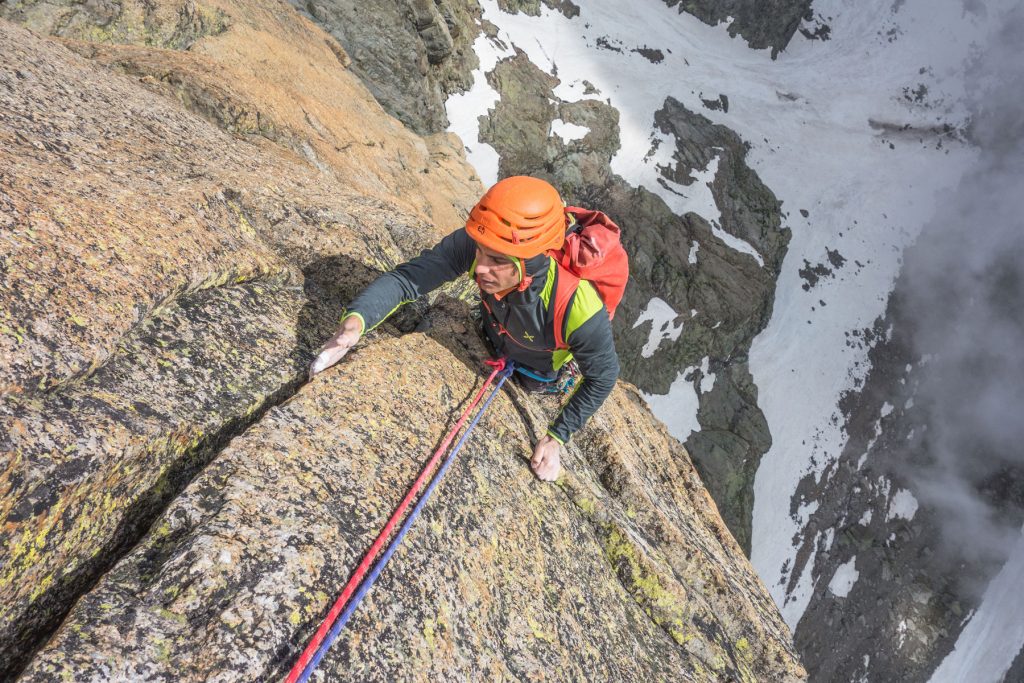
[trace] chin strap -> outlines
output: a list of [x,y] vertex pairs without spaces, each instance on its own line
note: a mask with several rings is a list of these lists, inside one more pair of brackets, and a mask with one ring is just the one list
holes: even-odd
[[526,274],[526,267],[525,262],[522,258],[518,258],[518,262],[520,277],[521,278],[520,283],[517,288],[517,291],[521,292],[526,290],[532,283],[533,277]]
[[[520,279],[519,284],[498,292],[492,294],[499,301],[513,291],[522,292],[529,288],[533,281],[533,277],[526,274],[526,265],[524,259],[517,257],[508,257],[511,262],[516,266]],[[474,274],[474,279],[479,287],[479,282]]]

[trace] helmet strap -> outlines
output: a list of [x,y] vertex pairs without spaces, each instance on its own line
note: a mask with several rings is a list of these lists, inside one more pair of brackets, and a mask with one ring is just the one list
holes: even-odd
[[526,274],[526,267],[525,262],[522,258],[518,258],[518,267],[520,275],[520,282],[517,288],[517,291],[523,292],[529,287],[533,280],[532,276]]
[[533,276],[526,274],[526,265],[525,260],[520,257],[506,256],[511,263],[515,266],[520,279],[519,284],[493,294],[493,296],[499,301],[513,291],[523,292],[533,283]]

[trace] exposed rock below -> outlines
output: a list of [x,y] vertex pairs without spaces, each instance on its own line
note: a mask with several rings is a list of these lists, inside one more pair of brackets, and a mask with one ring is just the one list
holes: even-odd
[[[536,481],[525,460],[535,427],[520,413],[528,399],[516,391],[499,397],[398,553],[321,668],[329,677],[382,680],[492,677],[636,680],[797,680],[802,674],[785,645],[786,635],[770,600],[725,530],[679,445],[654,426],[637,395],[621,388],[570,450],[569,473],[558,487]],[[468,311],[458,304],[451,315],[435,316],[431,334],[379,339],[275,409],[227,447],[178,497],[144,540],[75,607],[66,622],[26,670],[23,680],[59,680],[69,672],[82,681],[107,676],[153,680],[264,680],[282,674],[393,506],[480,377],[474,369],[485,349],[463,322]],[[389,383],[362,381],[368,377],[390,378]]]
[[[955,641],[973,600],[956,597],[970,582],[999,568],[978,566],[966,572],[961,563],[936,555],[940,531],[937,519],[920,509],[907,518],[890,515],[890,501],[897,492],[911,485],[899,471],[909,463],[927,461],[926,430],[922,429],[920,409],[897,409],[883,415],[883,406],[904,406],[913,394],[918,377],[905,369],[918,362],[901,329],[890,342],[885,340],[885,323],[881,320],[865,333],[873,370],[860,390],[850,393],[843,401],[849,440],[839,457],[818,477],[810,473],[799,486],[790,507],[815,506],[800,540],[801,548],[788,576],[790,588],[808,568],[807,563],[813,558],[814,590],[796,630],[815,679],[826,682],[839,675],[924,682]],[[849,581],[840,591],[835,578],[843,564]]]
[[[820,475],[808,474],[794,494],[790,508],[813,505],[788,582],[790,590],[805,571],[812,571],[813,592],[794,635],[814,681],[866,677],[872,680],[929,681],[979,604],[984,585],[997,574],[1024,521],[1024,469],[1005,455],[1008,433],[988,432],[993,415],[979,416],[985,430],[963,426],[945,433],[935,416],[952,412],[967,425],[973,421],[969,407],[992,391],[986,380],[993,375],[1020,376],[1020,368],[993,359],[989,349],[958,341],[967,358],[934,359],[919,329],[922,320],[941,318],[944,332],[958,319],[957,329],[967,329],[975,294],[957,280],[945,281],[947,271],[962,276],[919,245],[907,249],[905,264],[929,263],[928,269],[957,292],[941,298],[946,307],[929,313],[920,310],[905,271],[897,281],[884,318],[850,336],[849,344],[867,347],[871,370],[858,389],[846,393],[840,405],[848,443]],[[1021,291],[1018,254],[1007,254],[1003,278],[990,272],[993,295],[988,304],[1002,311],[1009,328],[1020,330],[1019,304]],[[964,240],[940,234],[946,258],[959,261],[962,250],[948,247]],[[836,590],[841,570],[852,575],[853,583]],[[936,386],[956,394],[936,404]],[[941,460],[950,453],[966,465],[954,468]],[[941,443],[944,433],[959,436],[963,443]],[[940,498],[955,512],[934,504]],[[829,457],[810,444],[818,457]]]
[[[802,23],[813,19],[810,0],[696,0],[662,0],[670,7],[678,7],[679,13],[686,12],[711,25],[716,25],[724,21],[730,21],[728,31],[730,36],[741,35],[753,49],[771,48],[773,59],[785,48]],[[557,11],[570,18],[580,15],[580,6],[570,0],[498,0],[498,6],[503,11],[511,14],[520,13],[538,17],[542,5]],[[801,31],[806,37],[827,39],[830,28],[826,24],[816,28],[813,34],[805,29]]]
[[[668,97],[663,108],[655,113],[655,126],[664,134],[674,136],[677,145],[673,155],[676,165],[659,169],[664,177],[678,184],[689,185],[695,182],[693,174],[709,167],[713,160],[717,160],[717,172],[711,185],[722,228],[727,233],[750,245],[762,261],[769,274],[777,275],[790,238],[790,229],[781,227],[781,204],[744,161],[749,145],[741,140],[737,134],[725,126],[713,123],[702,115],[692,112],[673,98]],[[771,299],[771,293],[758,292],[758,300]]]
[[1003,678],[1003,683],[1011,683],[1014,681],[1024,680],[1024,646],[1016,656],[1009,670],[1008,670]]
[[[697,418],[701,428],[693,433],[686,443],[704,482],[737,540],[749,555],[751,540],[751,518],[754,500],[753,483],[761,456],[770,448],[771,440],[766,419],[757,404],[757,388],[745,362],[723,364],[709,363],[709,370],[715,375],[713,388],[702,394]],[[705,378],[697,377],[694,384],[699,389]]]
[[498,5],[501,10],[508,13],[513,14],[520,12],[532,16],[540,16],[540,8],[542,4],[550,8],[560,12],[566,17],[571,18],[580,14],[580,7],[570,0],[498,0]]
[[785,48],[803,20],[812,20],[811,0],[662,0],[670,7],[678,6],[680,12],[688,12],[706,23],[713,25],[733,18],[728,28],[729,36],[741,35],[753,49],[771,48],[773,59]]
[[471,73],[479,64],[472,45],[478,33],[479,5],[471,0],[374,0],[370,2],[358,0],[288,0],[334,36],[351,56],[353,73],[359,76],[385,109],[416,132],[426,134],[443,131],[449,126],[445,110],[445,100],[449,94],[466,90],[472,85]]
[[[623,240],[630,255],[631,280],[616,316],[614,330],[624,376],[648,393],[666,394],[680,368],[697,368],[704,358],[735,375],[735,380],[725,379],[716,391],[704,395],[697,377],[693,383],[702,403],[698,418],[703,429],[714,431],[687,443],[729,526],[743,547],[749,549],[753,473],[771,442],[766,423],[756,403],[756,392],[745,364],[751,341],[770,319],[775,280],[791,233],[780,227],[780,208],[776,199],[744,162],[746,147],[734,132],[686,109],[670,97],[654,119],[659,131],[676,139],[675,164],[660,170],[666,179],[684,186],[695,182],[692,172],[705,169],[715,158],[719,169],[710,188],[721,213],[720,227],[693,213],[676,217],[662,199],[643,188],[633,188],[610,170],[610,159],[619,150],[618,111],[599,100],[561,101],[552,93],[559,80],[539,69],[520,51],[515,57],[502,60],[487,78],[502,97],[483,124],[480,137],[499,151],[499,176],[530,174],[549,178],[569,202],[606,211],[623,227]],[[676,311],[683,330],[677,340],[663,340],[654,353],[643,353],[651,332],[650,323],[633,326],[655,295]],[[549,132],[555,119],[590,129],[583,138],[566,142]],[[747,252],[739,251],[723,240],[731,236],[748,244]]]

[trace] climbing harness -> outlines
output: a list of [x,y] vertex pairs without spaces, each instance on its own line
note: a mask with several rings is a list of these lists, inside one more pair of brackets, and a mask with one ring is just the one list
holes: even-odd
[[[387,563],[445,472],[490,404],[514,370],[516,364],[502,357],[496,361],[485,361],[493,370],[484,384],[435,452],[374,542],[287,677],[286,683],[306,682],[316,668]],[[451,452],[437,470],[423,494],[364,582],[363,577],[387,538],[435,465],[496,377],[500,377],[498,382]]]
[[578,383],[581,379],[581,374],[574,358],[564,365],[558,379],[558,389],[556,393],[566,396],[571,395],[578,387]]
[[521,387],[527,391],[533,393],[567,396],[571,395],[575,389],[580,375],[577,364],[574,359],[564,364],[558,373],[553,377],[546,377],[532,371],[521,365],[517,365],[515,372],[527,378],[527,382],[517,377]]

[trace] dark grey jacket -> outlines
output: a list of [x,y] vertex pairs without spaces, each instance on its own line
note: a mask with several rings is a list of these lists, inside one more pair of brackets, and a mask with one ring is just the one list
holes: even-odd
[[[555,351],[554,316],[545,299],[553,303],[554,280],[547,287],[549,278],[557,278],[557,270],[549,256],[542,255],[526,260],[526,271],[534,280],[524,291],[513,291],[500,299],[481,291],[481,312],[488,337],[499,354],[508,357],[542,377],[553,378],[567,358],[565,351]],[[572,355],[577,361],[583,380],[548,429],[549,434],[564,444],[577,431],[605,400],[613,388],[620,371],[607,312],[589,283],[582,282],[567,309],[564,323],[568,328],[573,306],[578,308],[573,322],[582,322],[565,337]],[[360,315],[366,331],[372,330],[399,307],[470,271],[475,261],[476,244],[461,228],[444,238],[438,244],[380,277],[363,290],[349,306],[346,313]]]

